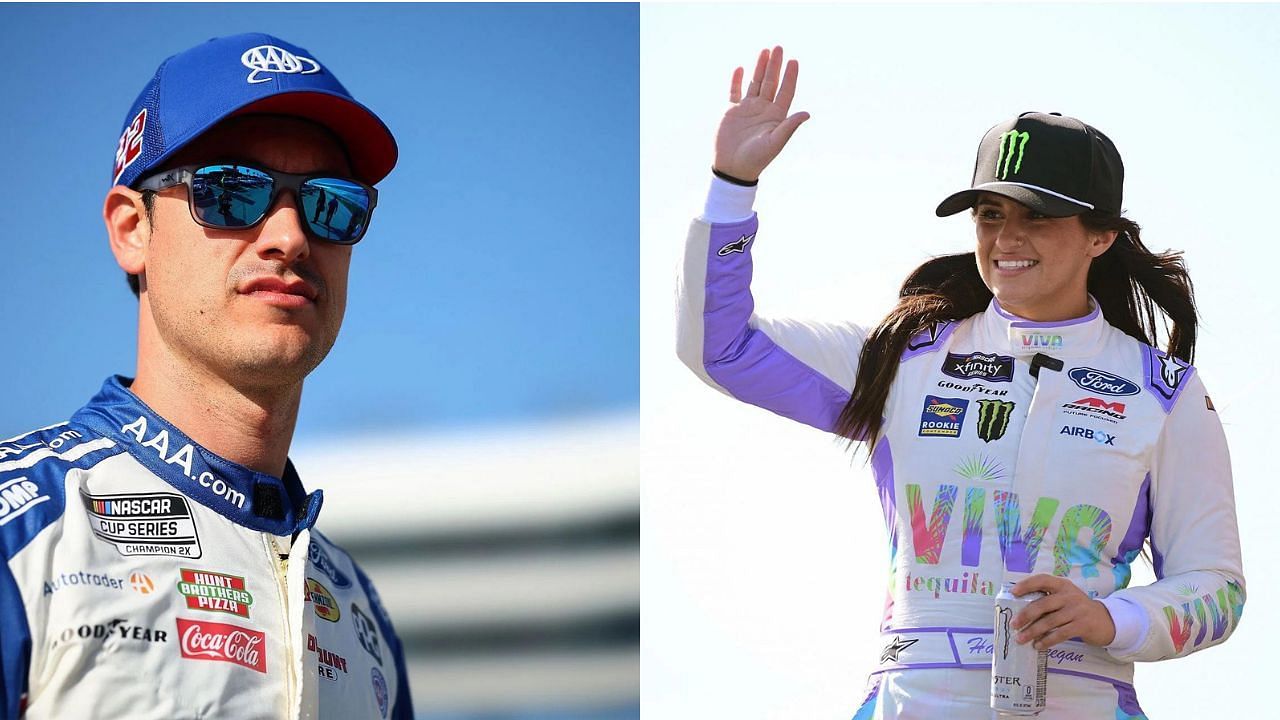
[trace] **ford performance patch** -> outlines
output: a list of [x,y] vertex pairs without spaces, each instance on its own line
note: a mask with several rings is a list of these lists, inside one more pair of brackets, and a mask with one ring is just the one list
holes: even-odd
[[1014,357],[975,352],[968,354],[947,353],[942,369],[943,374],[962,380],[984,380],[990,382],[1011,382],[1013,378]]
[[959,437],[962,429],[963,419],[968,407],[969,400],[962,398],[946,398],[934,396],[926,396],[924,403],[918,435],[924,437]]
[[184,496],[174,493],[144,493],[138,494],[90,495],[81,491],[81,497],[93,532],[99,539],[114,545],[123,556],[148,555],[200,558],[202,554],[195,524],[188,501]]

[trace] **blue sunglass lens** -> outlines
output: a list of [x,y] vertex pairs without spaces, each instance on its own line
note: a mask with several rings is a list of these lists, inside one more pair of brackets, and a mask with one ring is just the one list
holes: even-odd
[[370,197],[365,188],[355,183],[337,178],[313,178],[302,184],[299,194],[301,210],[312,232],[320,238],[335,243],[350,244],[356,242],[363,234],[368,222],[370,211]]
[[211,225],[232,228],[252,225],[259,221],[268,210],[273,187],[273,179],[268,175],[255,169],[237,165],[219,164],[199,168],[192,179],[193,205],[200,220]]

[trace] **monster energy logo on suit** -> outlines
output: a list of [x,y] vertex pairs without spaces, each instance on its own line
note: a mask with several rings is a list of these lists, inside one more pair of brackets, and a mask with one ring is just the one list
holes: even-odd
[[1016,149],[1017,158],[1013,168],[1014,175],[1019,172],[1025,147],[1029,139],[1029,133],[1025,131],[1019,131],[1015,129],[1007,131],[1000,136],[999,156],[997,160],[996,175],[999,179],[1007,179],[1009,172],[1009,165],[1013,158]]
[[977,428],[978,436],[986,443],[1003,437],[1009,426],[1010,420],[1015,406],[1015,402],[996,400],[977,400],[979,410]]

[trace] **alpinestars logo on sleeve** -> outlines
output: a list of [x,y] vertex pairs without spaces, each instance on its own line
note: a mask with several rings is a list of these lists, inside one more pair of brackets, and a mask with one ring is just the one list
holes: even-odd
[[978,400],[979,411],[977,429],[978,436],[986,443],[1003,437],[1009,426],[1015,403],[1011,401],[989,400]]
[[748,235],[744,235],[737,240],[729,243],[720,248],[718,252],[718,256],[726,256],[732,253],[744,253],[746,246],[755,238],[755,233]]

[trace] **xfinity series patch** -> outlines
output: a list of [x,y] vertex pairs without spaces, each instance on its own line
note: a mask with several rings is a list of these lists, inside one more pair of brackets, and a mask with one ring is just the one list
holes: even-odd
[[924,403],[918,436],[927,437],[959,437],[962,429],[963,419],[969,403],[969,399],[959,398],[947,398],[932,396],[926,396]]
[[82,492],[81,497],[93,531],[98,538],[113,545],[123,556],[148,555],[199,558],[202,554],[195,523],[187,499],[176,493],[119,494],[96,496]]
[[994,382],[1011,382],[1013,378],[1014,357],[1004,356],[974,352],[966,355],[948,352],[941,371],[946,375],[963,380],[979,379]]

